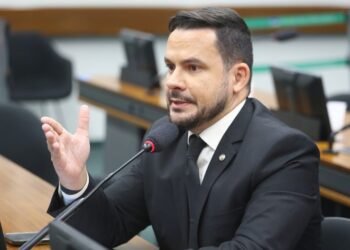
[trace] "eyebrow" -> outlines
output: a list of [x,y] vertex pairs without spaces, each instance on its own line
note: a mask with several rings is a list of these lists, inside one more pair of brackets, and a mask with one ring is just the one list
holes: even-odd
[[167,63],[171,63],[171,60],[165,57],[164,58],[164,62]]
[[[206,64],[202,61],[196,58],[192,57],[187,59],[186,59],[180,62],[182,64],[200,64],[204,65]],[[173,63],[169,58],[165,57],[164,58],[164,62],[167,63]]]

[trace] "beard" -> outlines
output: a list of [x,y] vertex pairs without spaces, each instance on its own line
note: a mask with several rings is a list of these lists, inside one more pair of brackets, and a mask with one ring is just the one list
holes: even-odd
[[[213,98],[213,102],[209,104],[201,106],[198,106],[197,100],[193,97],[183,95],[180,90],[171,90],[167,93],[168,107],[169,116],[171,122],[188,130],[191,130],[198,127],[203,124],[213,119],[221,113],[225,109],[227,102],[227,98],[228,94],[227,89],[228,83],[225,81],[220,87],[219,91],[217,93],[216,98]],[[197,111],[193,114],[189,114],[189,115],[180,119],[175,119],[171,116],[170,105],[170,98],[176,98],[185,101],[194,105],[197,107]],[[172,111],[176,113],[184,112],[181,110],[173,109]]]

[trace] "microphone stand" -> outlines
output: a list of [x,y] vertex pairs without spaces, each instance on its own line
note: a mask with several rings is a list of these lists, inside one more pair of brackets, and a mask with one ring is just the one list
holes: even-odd
[[[152,150],[152,144],[145,143],[142,149],[131,158],[127,161],[121,166],[113,172],[111,173],[105,178],[85,196],[80,198],[76,200],[72,203],[56,217],[53,221],[61,220],[64,221],[71,217],[72,216],[76,210],[80,208],[83,203],[87,200],[105,183],[124,168],[130,163],[141,155],[145,152],[148,152]],[[49,224],[48,224],[37,233],[29,240],[22,245],[19,249],[22,250],[26,250],[30,249],[34,246],[43,238],[48,234],[49,228]]]
[[338,154],[338,152],[334,151],[333,148],[334,143],[336,135],[341,132],[349,128],[350,128],[350,124],[348,124],[344,126],[340,129],[331,133],[328,140],[328,149],[327,149],[323,151],[324,153],[333,154]]

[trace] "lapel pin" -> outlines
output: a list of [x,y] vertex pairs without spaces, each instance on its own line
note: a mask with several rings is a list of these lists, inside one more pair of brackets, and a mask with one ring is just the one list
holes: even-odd
[[221,161],[224,161],[226,157],[225,154],[221,154],[219,157],[220,162]]

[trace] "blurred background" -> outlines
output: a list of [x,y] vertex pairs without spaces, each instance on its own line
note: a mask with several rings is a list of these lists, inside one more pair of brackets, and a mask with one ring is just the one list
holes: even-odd
[[[350,4],[346,0],[324,1],[293,1],[293,6],[286,2],[270,0],[262,1],[233,1],[184,1],[180,0],[175,3],[166,3],[162,1],[88,1],[72,0],[50,1],[46,0],[10,1],[3,0],[0,4],[0,18],[7,20],[12,32],[23,31],[36,31],[50,38],[53,46],[59,54],[70,60],[73,66],[73,79],[80,77],[89,77],[95,75],[108,75],[119,78],[121,66],[126,63],[125,53],[117,33],[122,28],[131,28],[156,34],[155,51],[158,70],[162,74],[165,70],[163,59],[167,33],[167,19],[179,9],[213,5],[234,7],[245,19],[262,19],[251,22],[251,26],[253,35],[255,67],[253,82],[254,88],[262,89],[270,92],[274,92],[271,75],[267,67],[270,65],[291,66],[322,76],[326,95],[330,96],[336,93],[350,91],[349,67],[346,63],[350,49],[350,40],[346,30],[348,25],[345,15]],[[59,102],[65,112],[66,127],[70,130],[74,131],[79,103],[76,85],[73,82],[73,92],[68,96]],[[92,107],[91,132],[91,141],[102,142],[105,138],[105,117],[104,112]],[[23,104],[41,116],[40,104],[32,101]],[[51,116],[56,117],[57,113],[52,110],[57,103],[48,102],[46,112]],[[291,37],[283,35],[288,32],[292,33]],[[282,38],[278,37],[280,31]]]
[[[325,96],[330,97],[337,94],[350,94],[350,70],[349,66],[350,44],[350,27],[349,14],[350,2],[346,0],[323,1],[319,0],[296,1],[267,0],[263,1],[253,0],[220,1],[216,0],[197,1],[193,0],[181,0],[169,2],[157,0],[150,1],[92,0],[63,0],[59,1],[39,0],[1,0],[0,5],[0,103],[19,105],[33,113],[38,117],[45,115],[53,117],[62,122],[69,131],[74,132],[79,108],[83,102],[79,100],[79,86],[77,79],[87,80],[95,76],[109,76],[118,80],[121,74],[121,69],[127,62],[126,52],[119,34],[122,29],[127,28],[149,33],[154,35],[154,53],[158,74],[162,75],[167,71],[163,61],[167,35],[167,23],[169,18],[179,10],[208,6],[224,6],[234,8],[247,22],[252,32],[254,55],[254,64],[252,86],[254,91],[263,91],[271,95],[275,94],[272,76],[269,67],[273,65],[312,74],[322,78]],[[104,150],[107,134],[107,116],[104,110],[91,105],[90,133],[92,152],[89,162],[90,170],[98,179],[106,174],[106,169],[113,168],[104,166]],[[35,66],[35,62],[40,56],[51,63],[42,61]],[[39,45],[47,48],[40,53],[36,50]],[[6,118],[0,117],[1,121]]]

